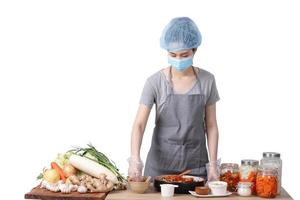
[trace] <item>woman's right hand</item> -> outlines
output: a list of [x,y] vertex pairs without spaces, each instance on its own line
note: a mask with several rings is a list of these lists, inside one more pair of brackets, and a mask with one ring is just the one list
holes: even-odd
[[140,158],[136,157],[135,157],[131,156],[133,157],[128,158],[129,167],[128,170],[128,174],[129,178],[131,178],[133,180],[138,181],[142,176],[142,171],[144,166],[142,160]]
[[151,109],[147,106],[142,104],[140,104],[135,120],[133,127],[131,139],[131,156],[128,160],[129,166],[128,171],[128,175],[131,179],[135,179],[143,177],[142,176],[142,172],[144,165],[139,155],[142,142],[143,135]]

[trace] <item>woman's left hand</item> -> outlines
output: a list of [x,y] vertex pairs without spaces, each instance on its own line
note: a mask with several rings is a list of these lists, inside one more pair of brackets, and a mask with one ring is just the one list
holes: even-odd
[[215,181],[219,180],[219,174],[216,169],[217,168],[213,168],[213,166],[209,171],[207,177],[208,181]]
[[220,170],[219,172],[220,168],[219,169],[221,160],[220,159],[215,161],[210,161],[210,162],[206,164],[207,176],[207,181],[215,181],[219,180],[220,174]]

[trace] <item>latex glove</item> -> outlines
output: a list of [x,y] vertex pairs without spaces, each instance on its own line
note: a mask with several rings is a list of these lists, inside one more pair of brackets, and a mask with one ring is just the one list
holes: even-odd
[[136,181],[140,181],[138,180],[142,179],[142,172],[144,165],[142,161],[139,157],[131,157],[127,159],[127,160],[129,164],[128,172],[128,176],[133,180]]
[[214,181],[219,180],[220,176],[220,166],[221,160],[219,159],[216,161],[210,161],[210,162],[206,164],[207,174],[207,181]]

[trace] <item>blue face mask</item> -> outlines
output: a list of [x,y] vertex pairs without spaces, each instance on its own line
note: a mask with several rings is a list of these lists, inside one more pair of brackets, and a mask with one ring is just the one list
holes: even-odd
[[182,72],[183,71],[184,71],[191,66],[192,66],[193,62],[193,57],[190,57],[182,59],[178,59],[168,56],[168,63],[172,66],[177,70]]

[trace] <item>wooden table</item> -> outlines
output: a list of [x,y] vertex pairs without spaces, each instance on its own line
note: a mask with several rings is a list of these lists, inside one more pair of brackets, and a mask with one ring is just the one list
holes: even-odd
[[[189,194],[175,194],[174,197],[169,198],[161,197],[161,195],[159,192],[155,191],[153,187],[150,187],[147,192],[143,194],[139,194],[131,192],[129,189],[121,191],[113,191],[108,194],[105,199],[106,200],[155,200],[159,199],[164,200],[171,200],[175,199],[186,200],[204,199],[215,200],[244,200],[248,199],[255,200],[263,200],[267,198],[261,198],[256,196],[246,197],[241,197],[236,194],[233,194],[227,197],[220,198],[197,198]],[[282,187],[282,191],[281,194],[276,197],[275,199],[286,200],[292,200],[292,198]]]

